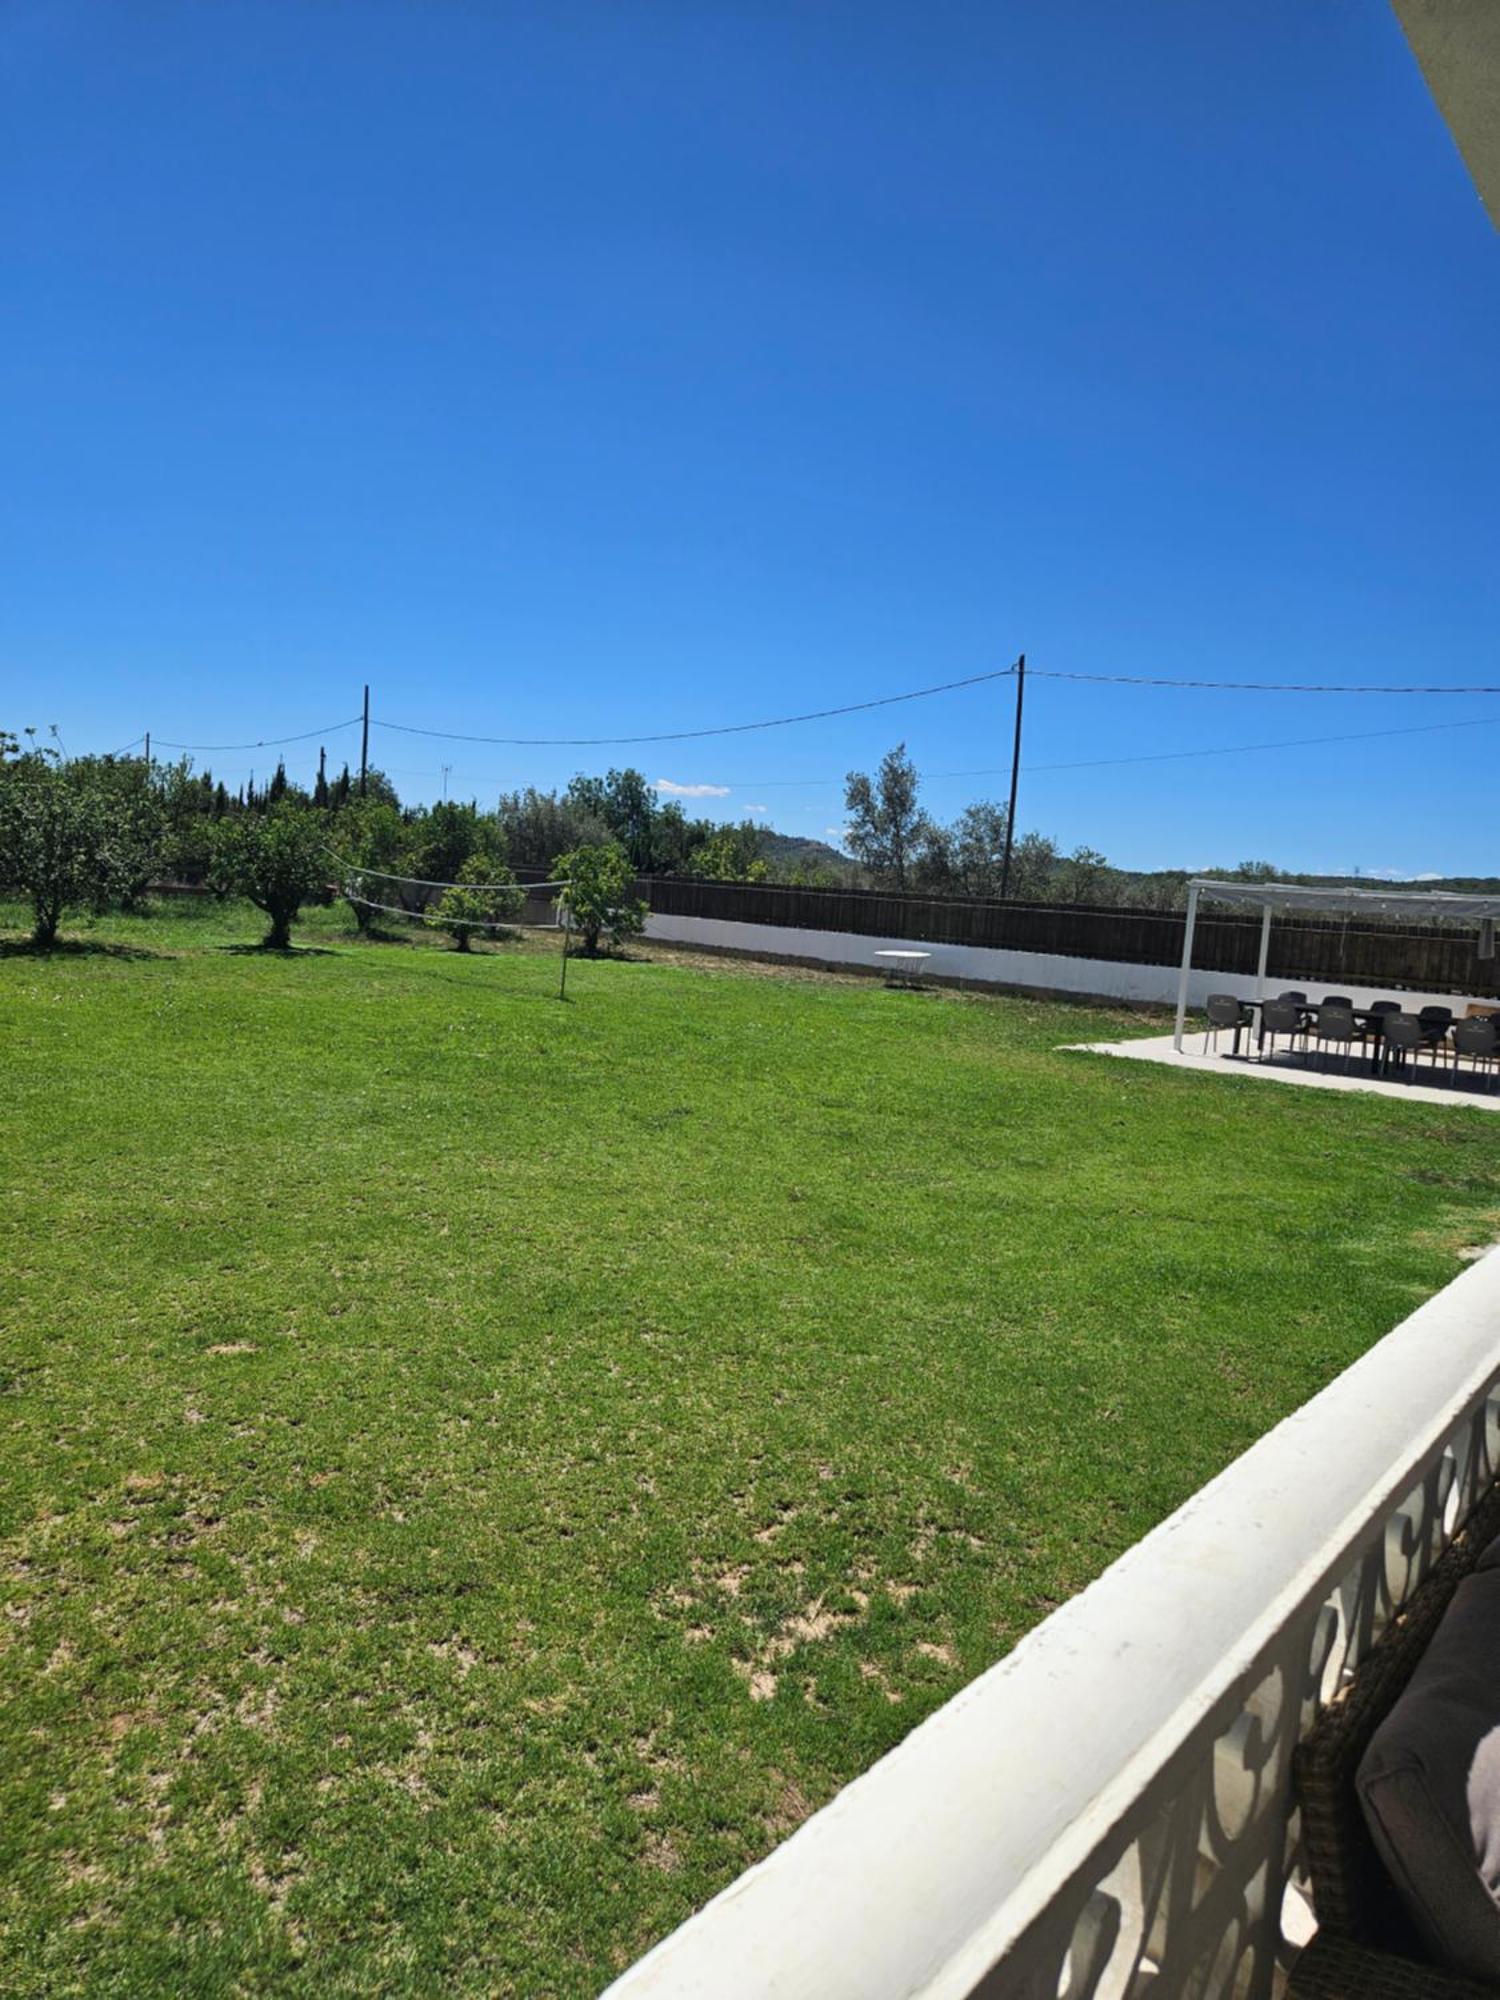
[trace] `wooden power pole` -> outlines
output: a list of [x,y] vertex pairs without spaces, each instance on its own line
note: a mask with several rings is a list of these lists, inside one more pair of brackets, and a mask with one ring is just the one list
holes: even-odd
[[1016,820],[1018,785],[1021,751],[1025,669],[1025,653],[1019,656],[1016,668],[1016,688],[1013,757],[1000,891],[1001,900],[1005,900],[1008,894]]

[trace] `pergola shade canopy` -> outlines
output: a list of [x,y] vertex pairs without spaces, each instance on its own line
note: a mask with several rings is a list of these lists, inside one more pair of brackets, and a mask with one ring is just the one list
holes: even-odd
[[1420,921],[1500,919],[1500,895],[1468,895],[1446,892],[1311,886],[1274,882],[1256,883],[1214,878],[1193,878],[1187,888],[1208,900],[1293,914],[1364,915]]
[[1174,1046],[1181,1050],[1199,902],[1205,900],[1259,910],[1262,916],[1256,998],[1264,997],[1272,914],[1358,916],[1426,922],[1456,921],[1482,925],[1480,956],[1494,956],[1494,924],[1500,917],[1500,895],[1465,895],[1442,891],[1421,891],[1309,886],[1276,882],[1261,883],[1206,877],[1189,880],[1184,943],[1178,984]]

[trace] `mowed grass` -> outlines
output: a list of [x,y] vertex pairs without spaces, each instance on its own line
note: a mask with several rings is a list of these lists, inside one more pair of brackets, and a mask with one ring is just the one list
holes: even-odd
[[290,957],[254,953],[255,913],[210,907],[92,930],[127,951],[0,956],[3,1087],[3,1734],[0,1739],[1,1988],[21,1994],[588,1994],[702,1902],[1456,1271],[1458,1248],[1496,1233],[1500,1128],[1482,1114],[1194,1077],[1056,1051],[1131,1023],[1093,1010],[656,961],[575,965],[565,1006],[550,945],[477,954],[359,942],[323,912]]

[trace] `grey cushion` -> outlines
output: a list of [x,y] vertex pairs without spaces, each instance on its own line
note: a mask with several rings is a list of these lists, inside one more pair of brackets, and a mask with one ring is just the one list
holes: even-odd
[[1500,1983],[1500,1542],[1497,1538],[1462,1582],[1402,1696],[1377,1730],[1360,1764],[1356,1781],[1364,1816],[1380,1854],[1436,1964],[1473,1978]]

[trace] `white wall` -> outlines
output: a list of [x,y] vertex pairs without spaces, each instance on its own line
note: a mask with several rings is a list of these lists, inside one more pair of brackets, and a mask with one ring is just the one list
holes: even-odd
[[1047,1619],[613,1985],[613,2000],[1027,2000],[1194,1994],[1213,2000],[1275,1992],[1283,1932],[1301,1943],[1311,1922],[1289,1832],[1295,1743],[1494,1482],[1500,1446],[1500,1252],[1461,1275]]
[[[924,943],[907,938],[872,936],[654,913],[647,919],[646,936],[664,941],[861,968],[879,968],[876,951],[921,949],[931,953],[926,971],[939,977],[1088,997],[1175,1006],[1179,968],[956,944]],[[1399,997],[1410,1011],[1428,1004],[1445,1004],[1461,1015],[1478,996],[1358,987],[1346,983],[1303,986],[1313,1002],[1330,992],[1346,993],[1358,1007],[1385,997]],[[1245,999],[1256,997],[1255,975],[1193,969],[1189,983],[1189,1006],[1201,1009],[1210,993],[1230,993]],[[1267,979],[1267,992],[1275,995],[1291,982],[1273,975]]]

